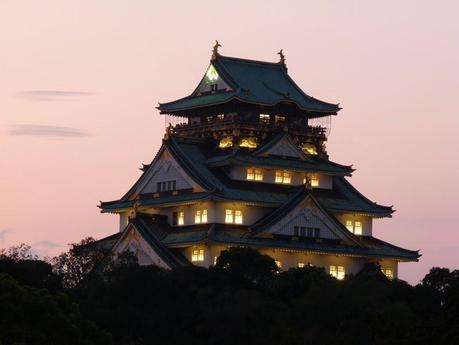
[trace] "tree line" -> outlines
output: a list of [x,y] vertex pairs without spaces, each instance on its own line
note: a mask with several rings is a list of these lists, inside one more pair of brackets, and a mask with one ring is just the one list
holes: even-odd
[[166,270],[153,266],[140,266],[129,252],[114,262],[109,253],[81,250],[81,245],[92,241],[89,237],[77,245],[72,245],[69,251],[51,259],[41,260],[32,254],[30,247],[23,245],[0,251],[0,345],[25,344],[114,344],[118,345],[143,344],[185,344],[189,345],[222,344],[350,345],[369,344],[435,344],[446,345],[459,344],[459,271],[435,267],[414,287],[403,281],[387,279],[376,265],[367,265],[360,274],[338,281],[326,273],[324,269],[310,266],[279,272],[275,263],[270,257],[248,248],[232,248],[223,252],[217,260],[216,265],[207,269],[194,267]]

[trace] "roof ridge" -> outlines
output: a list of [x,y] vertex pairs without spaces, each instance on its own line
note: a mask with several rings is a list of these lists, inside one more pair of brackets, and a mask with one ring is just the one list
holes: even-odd
[[213,61],[220,59],[227,59],[232,60],[249,63],[253,63],[267,65],[274,67],[278,67],[283,69],[287,72],[284,65],[278,62],[274,62],[259,60],[244,58],[230,56],[226,56],[222,55],[219,54],[217,58]]

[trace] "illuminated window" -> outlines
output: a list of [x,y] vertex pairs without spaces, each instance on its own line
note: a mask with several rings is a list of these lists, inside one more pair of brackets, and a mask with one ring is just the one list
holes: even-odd
[[233,211],[229,209],[226,209],[225,214],[225,223],[233,223]]
[[334,277],[339,280],[343,280],[345,276],[345,270],[344,266],[336,266],[332,265],[334,266],[330,266],[330,275]]
[[214,256],[214,264],[213,262],[214,266],[217,264],[218,256]]
[[193,249],[192,252],[192,262],[200,262],[204,261],[204,249]]
[[207,122],[212,122],[213,118],[213,116],[207,116],[206,119]]
[[246,138],[241,138],[239,145],[241,147],[252,148],[256,148],[257,146],[256,138],[252,137],[244,137]]
[[254,180],[255,178],[255,176],[254,169],[250,168],[248,168],[247,171],[247,180]]
[[195,223],[198,224],[203,223],[207,223],[207,209],[203,209],[205,210],[196,210],[195,215]]
[[353,232],[353,222],[349,220],[347,220],[346,223],[346,227],[349,231]]
[[318,187],[319,185],[319,179],[318,175],[314,174],[312,175],[311,176],[311,186],[314,187]]
[[275,263],[278,268],[278,269],[282,269],[282,262],[281,261],[277,261],[276,259]]
[[275,182],[277,183],[290,184],[291,182],[292,175],[291,174],[289,171],[276,171],[275,176]]
[[205,210],[202,210],[201,221],[203,223],[207,223],[208,221],[208,213],[207,209],[203,209]]
[[243,223],[242,212],[241,210],[235,210],[234,215],[235,213],[235,218],[234,220],[235,224],[241,224]]
[[301,149],[302,149],[304,153],[311,155],[317,155],[318,153],[317,148],[314,144],[308,143],[304,143],[301,145]]
[[259,114],[259,117],[260,123],[267,124],[271,123],[270,122],[270,115],[266,114]]
[[182,211],[178,212],[177,225],[184,225],[184,213],[185,212]]
[[310,184],[310,186],[313,187],[318,187],[319,185],[319,176],[315,174],[309,174],[311,175],[307,175],[303,180],[303,184],[311,183]]
[[233,145],[233,138],[232,136],[228,136],[221,139],[219,143],[219,148],[225,148],[232,147]]
[[346,228],[350,231],[354,233],[356,235],[362,235],[362,225],[361,221],[356,221],[346,220]]
[[210,65],[206,73],[206,77],[208,82],[212,83],[218,80],[219,76],[217,71],[213,65]]
[[223,114],[218,114],[217,117],[218,120],[223,120],[225,117],[225,115]]
[[241,210],[236,210],[226,209],[225,212],[225,223],[229,223],[242,224],[243,222],[243,215]]
[[276,115],[275,116],[275,122],[276,124],[280,124],[284,122],[285,122],[285,118],[284,116]]
[[354,234],[358,235],[362,235],[362,225],[360,221],[355,221],[354,224]]
[[251,180],[262,181],[263,179],[263,171],[260,169],[248,168],[247,171],[247,180]]
[[382,273],[389,279],[392,280],[394,278],[393,273],[394,272],[390,269],[381,269]]
[[298,262],[297,265],[298,268],[304,268],[305,266],[306,265],[302,262]]

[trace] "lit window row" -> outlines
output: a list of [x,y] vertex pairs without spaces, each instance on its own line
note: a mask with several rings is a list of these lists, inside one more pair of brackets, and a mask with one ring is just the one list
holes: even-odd
[[[243,224],[243,215],[242,210],[225,209],[225,223],[232,224]],[[208,223],[208,210],[206,209],[195,210],[194,219],[194,223],[197,224]],[[179,211],[177,212],[173,212],[173,217],[172,224],[175,226],[180,226],[185,225],[185,211]]]
[[[275,172],[275,183],[286,184],[292,184],[292,173],[289,171],[283,170],[279,170]],[[246,179],[252,181],[263,181],[264,179],[263,170],[258,168],[247,168],[246,173]],[[307,174],[303,179],[303,184],[310,184],[311,187],[319,187],[319,176],[316,174]]]
[[330,275],[339,280],[343,280],[345,277],[345,267],[343,266],[339,266],[331,265],[330,268],[330,272],[329,270]]
[[356,235],[362,235],[362,225],[361,221],[358,221],[346,220],[346,227],[348,230]]
[[225,223],[234,224],[241,224],[243,223],[243,219],[242,212],[243,211],[239,210],[226,209],[225,212]]

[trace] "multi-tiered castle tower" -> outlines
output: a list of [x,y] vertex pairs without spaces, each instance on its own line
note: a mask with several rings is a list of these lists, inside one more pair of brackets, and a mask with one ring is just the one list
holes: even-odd
[[337,114],[340,109],[338,105],[325,102],[305,94],[288,75],[283,52],[279,62],[273,63],[221,56],[216,43],[208,69],[197,87],[190,96],[172,102],[160,104],[158,108],[162,114],[175,120],[168,127],[161,147],[151,163],[143,166],[141,177],[120,200],[100,203],[101,212],[117,213],[120,218],[120,232],[99,242],[111,247],[115,254],[128,250],[134,252],[141,264],[153,264],[166,268],[192,264],[206,267],[214,264],[220,252],[232,246],[252,247],[274,258],[280,268],[301,267],[308,264],[323,267],[339,280],[347,274],[357,274],[367,262],[377,263],[389,278],[397,277],[397,262],[418,260],[419,253],[392,245],[373,236],[372,225],[375,219],[392,216],[392,207],[378,205],[362,195],[347,180],[353,168],[330,161],[325,146],[328,128],[316,125],[319,121]]

